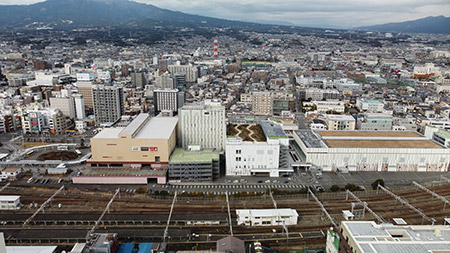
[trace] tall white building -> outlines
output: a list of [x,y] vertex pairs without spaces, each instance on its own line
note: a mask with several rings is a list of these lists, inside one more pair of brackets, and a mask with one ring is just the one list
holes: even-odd
[[175,89],[174,83],[174,81],[170,73],[169,72],[165,72],[162,76],[161,74],[161,88]]
[[76,118],[78,119],[82,119],[86,118],[85,112],[85,108],[84,97],[82,94],[75,94],[74,96],[73,94],[75,105],[75,110]]
[[74,98],[72,97],[51,97],[50,100],[50,105],[51,109],[58,109],[66,116],[72,119],[75,118],[75,105]]
[[[227,137],[226,142],[226,176],[247,176],[256,175],[278,177],[280,173],[293,172],[292,168],[288,165],[287,156],[289,140],[279,125],[270,121],[261,121],[259,125],[254,125],[249,126],[241,125],[236,126],[237,132],[236,137]],[[257,130],[258,126],[262,130]]]
[[225,107],[221,106],[190,105],[189,105],[186,105],[180,110],[179,114],[181,134],[182,144],[183,148],[187,149],[191,145],[200,145],[202,149],[215,149],[219,151],[224,151],[225,147],[226,130],[225,115]]
[[196,67],[188,65],[169,65],[168,67],[168,71],[173,75],[178,73],[182,73],[186,74],[186,81],[189,82],[196,82],[198,77],[199,77],[198,69]]

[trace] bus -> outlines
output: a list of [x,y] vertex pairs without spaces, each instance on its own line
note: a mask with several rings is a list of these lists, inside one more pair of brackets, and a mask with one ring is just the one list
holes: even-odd
[[58,145],[57,150],[63,150],[67,151],[68,150],[68,146],[59,146]]
[[79,157],[82,153],[80,150],[76,149],[75,152]]
[[24,155],[27,157],[29,157],[36,153],[36,151],[32,150],[28,152]]

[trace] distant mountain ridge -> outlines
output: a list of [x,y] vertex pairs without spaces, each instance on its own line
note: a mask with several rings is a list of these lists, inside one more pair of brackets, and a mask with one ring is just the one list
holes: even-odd
[[450,34],[450,17],[440,16],[433,17],[432,16],[415,20],[402,22],[390,23],[378,25],[361,27],[355,28],[359,30],[364,30],[386,32],[411,33],[427,33],[446,34]]
[[180,12],[168,10],[157,7],[153,5],[140,3],[128,0],[46,0],[48,1],[27,5],[0,5],[0,26],[23,27],[43,23],[48,25],[61,26],[87,26],[114,25],[137,21],[141,22],[145,20],[157,21],[175,23],[193,23],[222,24],[240,22],[188,14]]

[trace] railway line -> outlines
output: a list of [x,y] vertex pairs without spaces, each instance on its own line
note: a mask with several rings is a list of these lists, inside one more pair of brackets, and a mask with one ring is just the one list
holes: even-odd
[[[45,201],[55,192],[55,188],[15,187],[8,186],[3,190],[2,195],[15,195],[20,192],[23,207],[21,210],[0,212],[0,229],[4,231],[7,244],[55,244],[68,245],[78,241],[84,241],[86,232],[93,226],[113,194],[112,192],[89,192],[73,189],[65,190],[54,198],[51,205],[41,213],[35,216],[26,227],[22,226],[24,221],[29,218],[39,205]],[[305,195],[293,195],[288,197],[284,196],[275,196],[279,208],[292,208],[297,210],[300,215],[298,225],[289,226],[289,238],[285,235],[279,227],[245,227],[236,225],[235,210],[249,208],[272,208],[273,204],[269,196],[261,196],[259,201],[242,199],[230,199],[230,208],[234,234],[244,240],[260,240],[278,244],[284,240],[291,245],[312,245],[324,243],[326,230],[330,227],[330,222],[326,219],[317,203]],[[170,195],[164,200],[141,195],[121,194],[114,201],[109,212],[103,217],[96,232],[118,232],[121,240],[134,242],[145,241],[161,241],[172,201]],[[221,236],[229,235],[228,214],[225,200],[218,197],[213,200],[205,200],[182,198],[176,201],[169,226],[168,245],[199,245],[206,248]],[[410,224],[427,224],[418,213],[399,203],[391,196],[382,191],[353,192],[377,214],[389,222],[394,218],[403,218]],[[430,217],[436,219],[436,224],[442,224],[444,218],[450,216],[450,208],[444,209],[444,203],[423,190],[411,186],[407,187],[389,189],[394,193]],[[351,204],[357,202],[351,198],[346,199],[346,192],[317,194],[317,196],[337,224],[342,220],[342,210],[351,210]],[[445,198],[450,199],[450,185],[446,184],[439,186],[429,185],[429,189]],[[371,214],[366,212],[362,220],[374,220]]]

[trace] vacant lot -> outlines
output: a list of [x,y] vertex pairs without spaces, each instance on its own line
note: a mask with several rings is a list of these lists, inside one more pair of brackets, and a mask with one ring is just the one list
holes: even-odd
[[50,152],[43,154],[41,154],[37,159],[38,161],[55,160],[64,160],[62,161],[72,160],[76,159],[78,156],[75,152],[69,151],[52,151],[54,152]]

